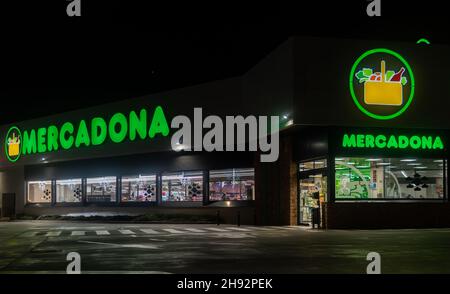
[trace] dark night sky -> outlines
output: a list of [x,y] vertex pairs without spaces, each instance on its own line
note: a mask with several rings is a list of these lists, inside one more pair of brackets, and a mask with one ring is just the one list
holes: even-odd
[[64,0],[49,1],[15,1],[1,7],[0,30],[1,34],[0,97],[2,104],[0,111],[0,124],[7,123],[143,95],[159,91],[242,74],[290,36],[299,35],[377,39],[414,42],[421,37],[427,37],[434,43],[450,44],[450,18],[445,12],[444,1],[420,1],[417,5],[410,1],[393,1],[382,0],[382,18],[370,18],[365,14],[366,0],[340,1],[296,1],[284,2],[216,1],[201,2],[185,1],[118,1],[82,0],[82,18],[68,18],[64,11],[68,2]]

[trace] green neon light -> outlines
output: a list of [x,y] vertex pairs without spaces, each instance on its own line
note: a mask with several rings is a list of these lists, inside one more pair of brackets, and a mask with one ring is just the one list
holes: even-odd
[[90,145],[90,139],[87,127],[85,120],[81,120],[79,124],[78,130],[75,141],[75,145],[77,148],[81,146],[81,144],[88,146]]
[[106,122],[103,118],[99,117],[97,117],[92,119],[91,124],[91,141],[92,145],[100,145],[106,140],[107,132],[107,126]]
[[[21,154],[20,147],[22,143],[23,145],[21,131],[15,126],[11,126],[13,127],[10,127],[5,138],[5,146],[4,146],[6,157],[10,162],[16,162],[20,157]],[[12,152],[14,148],[17,148],[17,152]],[[11,145],[15,143],[15,146]],[[12,138],[11,134],[13,134]],[[11,156],[10,154],[11,151]],[[17,155],[12,155],[15,154]]]
[[24,131],[22,143],[22,154],[31,153],[36,153],[36,148],[37,150],[36,143],[36,134],[35,130],[31,130],[29,134],[28,133],[27,131]]
[[[404,113],[411,103],[413,99],[415,90],[415,81],[413,73],[411,68],[408,62],[399,54],[394,51],[388,49],[382,48],[378,48],[376,49],[368,50],[359,57],[354,63],[351,69],[349,78],[349,82],[350,92],[353,100],[355,104],[361,112],[372,118],[380,120],[387,120],[395,118]],[[354,89],[354,83],[355,73],[358,66],[363,59],[370,55],[374,54],[377,53],[385,53],[393,56],[400,60],[404,65],[409,74],[411,83],[410,90],[410,94],[406,102],[402,108],[396,112],[392,114],[388,115],[380,115],[369,111],[362,106],[356,96]]]
[[[126,117],[121,113],[117,113],[112,116],[112,117],[109,124],[109,129],[110,137],[113,142],[118,143],[122,142],[125,138],[128,131],[128,125]],[[119,129],[119,131],[117,131],[117,126]]]
[[56,126],[52,125],[50,126],[49,126],[47,131],[48,135],[47,140],[47,150],[50,151],[57,151],[59,147],[58,144],[58,130]]
[[62,125],[60,133],[60,142],[63,149],[69,149],[73,146],[74,140],[73,136],[74,128],[73,124],[69,122],[67,122]]
[[151,124],[150,128],[149,133],[150,138],[154,138],[158,133],[162,134],[163,136],[167,136],[169,133],[169,127],[166,120],[163,110],[159,105],[155,110]]
[[[19,128],[15,127],[11,127],[8,132],[5,141],[5,152],[9,161],[14,162],[22,155],[51,152],[57,151],[60,147],[65,150],[104,144],[108,138],[112,143],[121,143],[128,137],[132,142],[138,138],[144,140],[148,138],[152,139],[158,135],[165,136],[169,135],[169,127],[162,107],[158,106],[155,109],[149,124],[147,120],[147,109],[141,109],[138,115],[135,111],[131,111],[128,116],[119,112],[112,115],[108,122],[103,117],[95,117],[89,121],[85,120],[80,120],[76,126],[71,122],[65,122],[60,127],[53,125],[23,131],[23,137]],[[9,148],[9,143],[12,143],[17,141],[21,142]],[[14,155],[17,149],[17,155],[11,156],[10,153]]]
[[130,114],[130,124],[129,137],[132,142],[136,139],[136,133],[139,133],[138,134],[141,139],[145,139],[145,138],[147,134],[147,113],[145,109],[141,109],[139,117],[137,115],[135,111],[131,111]]
[[419,39],[416,43],[416,44],[420,44],[423,43],[429,45],[431,44],[430,41],[426,40],[428,39],[423,38]]
[[389,135],[389,136],[381,134],[376,135],[370,134],[344,134],[342,138],[342,148],[360,148],[393,149],[406,149],[406,148],[426,150],[444,150],[444,145],[440,136],[424,136],[414,135],[410,136],[400,135],[399,136],[393,135]]

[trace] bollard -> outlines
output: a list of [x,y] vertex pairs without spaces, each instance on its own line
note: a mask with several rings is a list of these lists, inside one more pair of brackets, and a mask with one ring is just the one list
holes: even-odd
[[221,225],[220,224],[220,213],[219,209],[216,213],[217,226]]
[[240,211],[237,211],[237,226],[240,226]]

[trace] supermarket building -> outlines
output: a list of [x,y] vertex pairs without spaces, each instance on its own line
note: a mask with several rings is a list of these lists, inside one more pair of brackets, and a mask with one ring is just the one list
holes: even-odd
[[[381,228],[450,227],[450,205],[448,201],[448,152],[450,93],[448,85],[450,62],[449,48],[445,46],[377,41],[296,37],[288,40],[242,76],[31,120],[1,126],[0,191],[2,216],[113,212],[126,214],[157,213],[168,214],[219,215],[223,222],[264,225],[305,225],[318,221],[322,228]],[[266,152],[235,148],[233,152],[189,150],[186,140],[180,140],[173,149],[171,122],[174,117],[183,116],[204,126],[203,117],[214,116],[222,119],[237,116],[279,117],[279,145],[276,162],[263,162],[260,157]],[[202,108],[202,117],[195,116],[195,109]]]

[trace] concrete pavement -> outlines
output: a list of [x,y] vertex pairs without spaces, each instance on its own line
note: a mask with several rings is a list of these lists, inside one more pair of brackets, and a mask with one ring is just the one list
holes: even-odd
[[367,264],[366,257],[368,252],[376,251],[382,255],[382,273],[450,273],[450,229],[355,231],[324,231],[312,230],[299,227],[256,227],[252,226],[212,225],[129,224],[46,221],[0,222],[0,273],[38,273],[49,272],[64,273],[67,266],[66,255],[70,252],[78,252],[81,256],[81,270],[85,273],[109,272],[114,273],[304,273],[365,273]]

